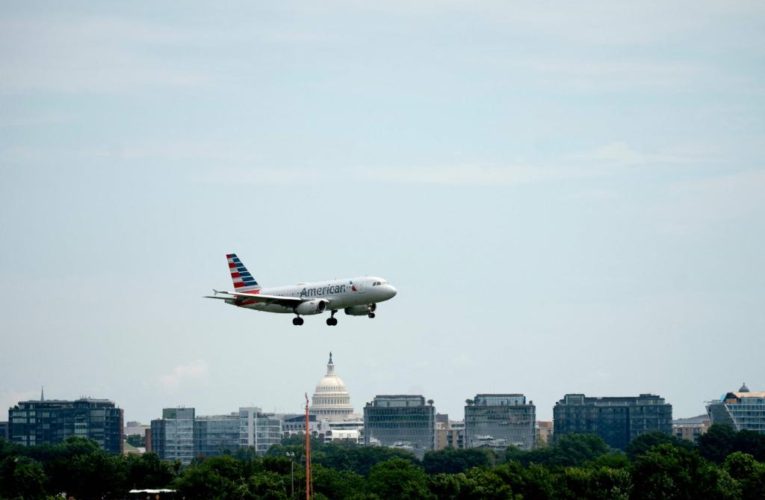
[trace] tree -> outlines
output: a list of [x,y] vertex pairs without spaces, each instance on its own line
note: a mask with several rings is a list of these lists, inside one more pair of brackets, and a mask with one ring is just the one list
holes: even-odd
[[35,460],[21,456],[8,456],[0,461],[0,498],[18,499],[24,499],[45,498],[46,475],[41,464]]
[[374,465],[396,458],[405,460],[412,464],[419,463],[413,453],[405,450],[383,447],[360,446],[349,443],[337,444],[332,443],[321,447],[317,452],[312,454],[312,462],[332,469],[351,471],[363,476],[367,476]]
[[447,448],[442,450],[426,452],[423,459],[423,465],[424,469],[427,474],[463,472],[473,467],[487,467],[495,464],[495,456],[490,450],[484,449],[461,449]]
[[53,445],[43,445],[25,448],[23,454],[39,461],[43,466],[48,479],[48,490],[53,493],[68,492],[78,488],[76,477],[78,473],[75,469],[75,461],[77,457],[95,454],[105,454],[94,441],[79,437],[70,437],[61,443]]
[[264,471],[253,474],[247,481],[248,491],[251,496],[246,498],[270,500],[279,500],[288,498],[288,487],[283,477],[275,472],[267,471]]
[[374,465],[370,470],[367,482],[368,491],[377,495],[381,498],[418,499],[431,497],[427,485],[427,476],[421,468],[409,461],[402,458],[394,458]]
[[188,467],[173,483],[183,498],[195,499],[225,497],[234,497],[248,491],[248,487],[242,488],[247,482],[244,469],[244,462],[229,456],[218,456],[205,459]]
[[17,456],[20,452],[20,448],[19,446],[8,441],[0,437],[0,460],[2,460],[8,456]]
[[637,456],[644,453],[653,447],[662,444],[668,444],[690,450],[695,447],[690,441],[684,440],[668,434],[659,432],[653,432],[640,435],[632,440],[626,448],[626,452],[629,458],[633,459]]
[[139,456],[129,456],[125,459],[126,471],[126,483],[128,488],[132,489],[163,488],[168,486],[174,479],[175,473],[169,462],[161,461],[157,455],[153,453],[147,453]]
[[504,459],[508,462],[517,462],[524,465],[535,464],[549,464],[556,449],[554,445],[543,448],[537,448],[532,450],[526,451],[514,446],[510,446],[505,450]]
[[760,499],[765,498],[765,464],[758,462],[749,454],[737,451],[730,454],[726,459],[723,466],[726,472],[734,479],[738,481],[741,487],[742,498],[746,500]]
[[73,458],[71,463],[69,480],[65,490],[67,494],[76,498],[115,498],[121,496],[126,489],[126,468],[121,456],[107,454],[99,449],[98,451],[82,455],[77,455]]
[[525,467],[516,461],[511,461],[494,468],[494,472],[507,484],[511,486],[513,492],[520,494],[525,499],[540,500],[555,499],[554,481],[555,479],[549,468],[545,466],[534,464]]
[[761,462],[765,462],[765,435],[749,430],[742,430],[735,434],[732,450],[749,454],[756,460]]
[[461,492],[465,487],[467,480],[465,473],[439,473],[428,476],[428,488],[432,495],[441,500],[450,500],[460,498]]
[[657,499],[693,499],[736,498],[739,493],[738,485],[728,473],[705,461],[696,452],[666,444],[662,444],[654,447],[636,458],[632,465],[633,498],[650,500]]
[[728,425],[714,424],[707,431],[698,438],[698,450],[701,456],[708,460],[718,463],[722,463],[725,459],[733,450],[734,441],[736,433],[734,429]]
[[[338,499],[351,498],[355,495],[364,490],[364,477],[353,472],[345,470],[337,470],[329,468],[317,464],[312,467],[312,474],[314,489],[315,492],[331,499]],[[304,476],[301,476],[303,481],[304,484]]]
[[469,499],[478,498],[488,500],[512,499],[517,498],[513,493],[512,487],[504,481],[494,470],[476,467],[471,469],[465,473],[466,479],[461,491],[460,498]]
[[608,446],[599,436],[593,434],[566,434],[559,438],[556,443],[545,448],[541,448],[528,451],[524,451],[512,446],[506,450],[505,457],[506,461],[517,461],[525,465],[536,463],[551,466],[578,466],[607,454],[611,451]]
[[184,470],[182,474],[174,481],[173,486],[178,492],[181,497],[192,500],[197,499],[208,499],[222,496],[227,491],[232,492],[236,491],[238,485],[234,484],[220,476],[217,472],[209,468],[198,465],[192,465]]
[[590,499],[615,500],[620,499],[625,500],[629,498],[632,485],[629,471],[622,469],[614,469],[607,467],[584,466],[586,467],[569,467],[565,469],[558,485],[556,497],[573,499],[586,498]]
[[561,437],[552,449],[551,464],[555,465],[570,466],[576,466],[581,465],[588,461],[593,460],[609,452],[609,448],[603,439],[594,434],[569,434]]

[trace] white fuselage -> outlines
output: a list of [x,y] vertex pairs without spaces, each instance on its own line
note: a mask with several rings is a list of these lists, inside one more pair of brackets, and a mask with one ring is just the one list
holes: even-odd
[[[397,294],[396,289],[385,280],[377,277],[357,277],[355,278],[343,279],[300,284],[289,286],[263,288],[256,292],[251,292],[255,298],[259,294],[270,296],[293,297],[307,301],[318,300],[326,302],[326,310],[339,310],[356,306],[368,306],[391,299]],[[228,303],[242,307],[268,312],[294,314],[294,307],[278,304],[250,301],[244,297],[236,300],[227,300]]]

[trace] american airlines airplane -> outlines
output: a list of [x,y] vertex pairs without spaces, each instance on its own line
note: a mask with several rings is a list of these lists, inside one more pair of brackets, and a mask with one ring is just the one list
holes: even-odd
[[377,303],[392,299],[397,293],[396,289],[385,280],[377,277],[361,277],[311,283],[300,283],[296,285],[268,288],[261,288],[235,253],[227,254],[227,260],[234,286],[234,292],[213,290],[215,294],[204,298],[218,299],[239,307],[274,313],[296,314],[292,324],[298,326],[305,322],[301,316],[320,314],[328,310],[332,313],[326,321],[327,325],[336,326],[338,321],[334,316],[341,308],[350,316],[367,316],[374,319]]

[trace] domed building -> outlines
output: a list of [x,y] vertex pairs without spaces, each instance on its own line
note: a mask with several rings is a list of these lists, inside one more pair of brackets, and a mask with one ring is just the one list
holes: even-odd
[[353,412],[353,408],[350,402],[350,395],[344,383],[340,377],[335,374],[331,351],[327,367],[327,372],[317,385],[312,398],[312,403],[310,409],[311,414],[316,415],[317,419],[324,419],[330,421],[342,421],[352,416]]

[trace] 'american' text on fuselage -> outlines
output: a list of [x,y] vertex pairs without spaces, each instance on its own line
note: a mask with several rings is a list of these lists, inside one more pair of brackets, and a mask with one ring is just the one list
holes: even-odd
[[329,295],[346,292],[346,285],[333,285],[315,288],[303,288],[300,293],[300,298],[309,297],[313,297]]

